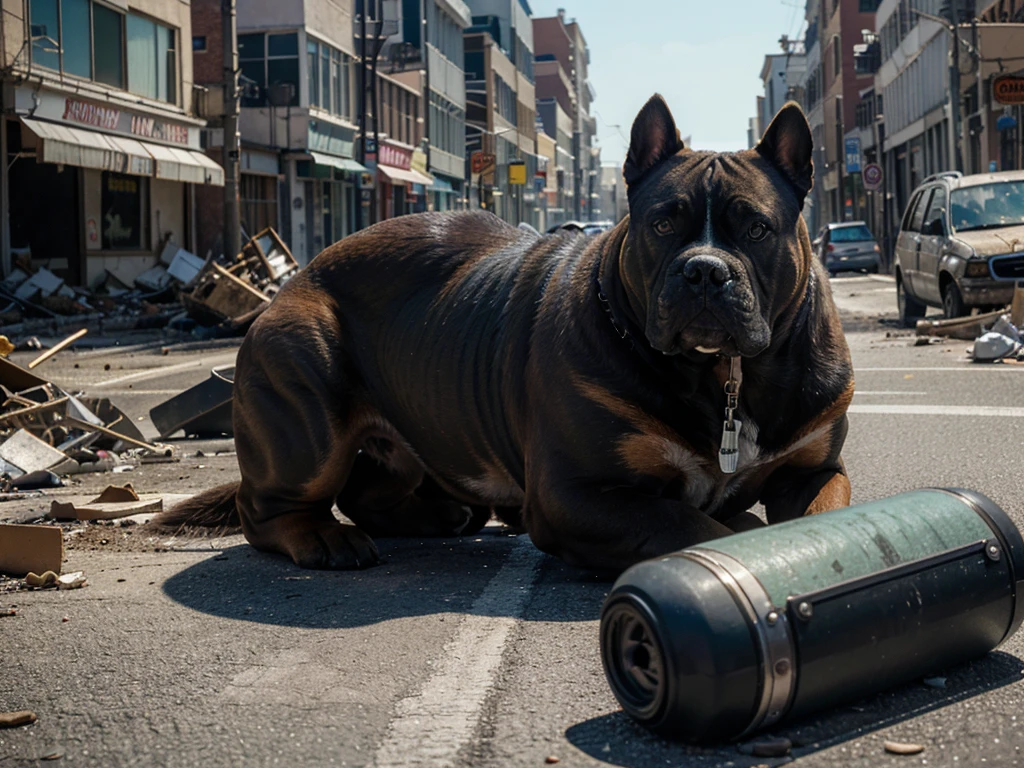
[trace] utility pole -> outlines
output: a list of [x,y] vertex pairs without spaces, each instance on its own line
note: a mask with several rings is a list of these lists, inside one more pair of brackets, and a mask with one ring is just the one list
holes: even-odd
[[962,142],[961,107],[960,68],[960,49],[961,45],[959,31],[960,7],[960,0],[952,0],[952,17],[953,51],[950,72],[950,92],[951,126],[954,144],[954,153],[955,171],[965,172]]
[[835,220],[841,222],[846,220],[846,208],[845,203],[846,199],[844,181],[843,167],[845,160],[845,145],[843,133],[843,98],[840,94],[835,100],[835,122],[837,153],[837,203],[839,209],[836,213]]
[[225,180],[224,189],[223,247],[225,257],[231,259],[241,251],[241,233],[239,191],[239,163],[240,157],[238,67],[236,0],[221,0],[222,22],[223,73],[223,105],[224,109],[223,126],[224,136],[223,140]]
[[[360,63],[358,75],[359,88],[358,121],[360,139],[359,140],[359,163],[365,167],[366,163],[366,151],[367,123],[366,116],[367,73],[366,50],[366,0],[364,0],[359,14],[360,33],[359,35],[360,45],[359,49]],[[367,211],[362,199],[364,190],[361,184],[359,192],[360,197],[357,207],[357,229],[361,230],[367,226],[366,215]],[[371,198],[370,206],[375,203]]]

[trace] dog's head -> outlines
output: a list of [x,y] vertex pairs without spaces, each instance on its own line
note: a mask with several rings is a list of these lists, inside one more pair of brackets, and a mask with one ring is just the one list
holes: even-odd
[[736,153],[693,152],[684,148],[669,108],[658,94],[643,107],[632,127],[631,142],[623,172],[628,188],[630,222],[620,261],[620,275],[631,306],[640,321],[651,347],[666,354],[716,354],[754,356],[770,346],[774,325],[792,303],[810,268],[810,251],[800,214],[803,202],[813,183],[812,138],[803,112],[792,102],[781,109],[756,148]]

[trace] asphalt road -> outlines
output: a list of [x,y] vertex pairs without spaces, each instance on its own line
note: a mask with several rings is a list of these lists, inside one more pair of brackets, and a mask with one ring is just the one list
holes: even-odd
[[[155,537],[136,527],[91,526],[68,537],[66,570],[85,570],[90,585],[76,591],[0,593],[0,608],[17,604],[18,616],[0,618],[0,711],[32,709],[40,716],[35,725],[0,732],[0,767],[30,765],[55,752],[64,764],[79,766],[366,765],[542,766],[550,755],[571,766],[775,766],[792,758],[749,758],[732,745],[702,749],[671,745],[645,733],[622,714],[601,673],[596,620],[609,584],[538,553],[525,537],[512,537],[496,526],[464,539],[380,541],[385,564],[358,574],[306,572],[249,548],[239,536],[203,539]],[[843,276],[832,282],[849,329],[858,381],[845,457],[857,502],[923,486],[956,485],[984,491],[1024,526],[1024,478],[1020,470],[1023,367],[970,365],[964,341],[918,347],[894,325],[895,296],[891,280]],[[1024,741],[1024,634],[984,659],[943,672],[947,684],[939,690],[917,682],[773,732],[794,741],[793,755],[801,766],[1017,766]],[[59,383],[112,397],[153,437],[147,409],[233,359],[234,344],[161,353],[158,346],[63,353],[40,370]],[[141,491],[185,493],[236,477],[230,441],[178,442],[177,464],[140,466],[131,474],[92,476],[56,495],[81,495],[126,479]],[[0,504],[0,520],[24,519],[48,508],[50,497]],[[886,754],[885,739],[922,744],[925,752],[910,758]]]

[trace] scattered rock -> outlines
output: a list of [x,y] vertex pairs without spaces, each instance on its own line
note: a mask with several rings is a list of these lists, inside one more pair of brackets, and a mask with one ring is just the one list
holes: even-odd
[[765,737],[755,741],[751,741],[738,745],[737,748],[742,754],[763,757],[781,757],[789,754],[792,748],[792,742],[786,738],[779,738]]
[[62,752],[56,751],[51,751],[46,754],[41,756],[40,759],[49,761],[61,759],[64,756]]
[[892,754],[905,755],[913,755],[918,754],[924,751],[924,746],[918,744],[897,742],[887,740],[883,744],[885,751]]
[[17,612],[16,608],[12,607],[5,609],[0,609],[0,617],[12,616],[16,616]]
[[556,764],[560,762],[560,758],[554,755],[546,757],[545,762],[547,764]]
[[25,577],[25,583],[32,587],[39,588],[46,588],[56,586],[58,582],[59,578],[58,574],[50,569],[41,574],[37,574],[33,572],[28,573]]
[[30,724],[36,722],[37,716],[34,712],[25,710],[12,712],[0,713],[0,728],[10,728]]

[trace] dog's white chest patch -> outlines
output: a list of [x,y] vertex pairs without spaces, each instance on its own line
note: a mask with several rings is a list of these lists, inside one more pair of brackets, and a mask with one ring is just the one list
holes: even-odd
[[523,490],[503,471],[492,468],[483,474],[475,477],[465,477],[457,481],[461,486],[484,502],[500,506],[514,506],[521,505],[524,500]]

